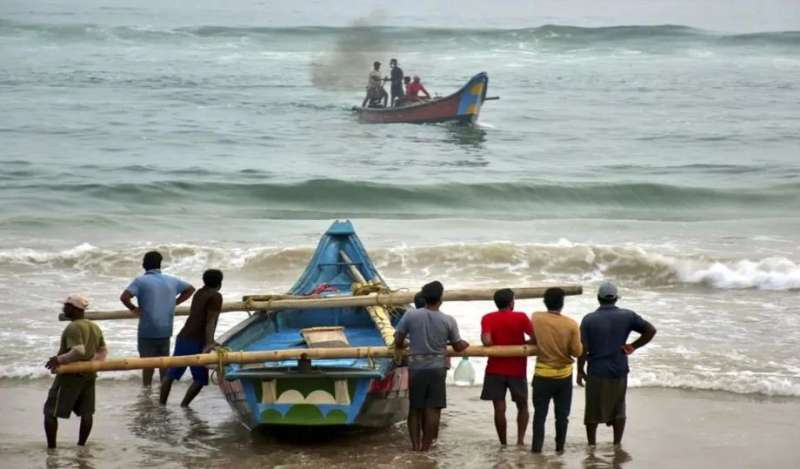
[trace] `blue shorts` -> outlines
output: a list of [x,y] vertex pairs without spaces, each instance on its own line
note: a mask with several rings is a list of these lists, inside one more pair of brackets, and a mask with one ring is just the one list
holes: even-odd
[[[195,340],[177,337],[175,343],[174,356],[182,356],[200,354],[203,350],[203,344]],[[190,371],[194,382],[202,386],[208,385],[209,379],[208,368],[201,366],[190,366]],[[180,380],[187,367],[182,367],[169,368],[168,376],[175,380]]]

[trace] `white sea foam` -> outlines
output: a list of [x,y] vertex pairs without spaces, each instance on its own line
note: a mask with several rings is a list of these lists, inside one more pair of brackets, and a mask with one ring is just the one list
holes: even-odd
[[767,290],[784,290],[800,288],[800,266],[796,263],[782,257],[771,257],[757,261],[743,260],[727,263],[718,261],[712,262],[708,265],[699,267],[686,263],[675,262],[675,268],[681,280],[688,283],[704,283],[719,288],[755,288]]
[[[370,249],[373,259],[384,274],[390,277],[402,277],[422,274],[458,278],[463,282],[480,281],[488,275],[501,279],[538,280],[544,276],[560,279],[568,278],[583,281],[620,280],[632,285],[650,286],[683,284],[698,284],[720,289],[742,289],[785,290],[800,289],[800,264],[786,257],[775,256],[758,259],[725,259],[699,255],[676,255],[673,249],[663,250],[656,246],[578,244],[563,238],[551,244],[516,244],[508,242],[472,243],[456,243],[426,246],[406,246]],[[207,246],[191,244],[140,245],[114,249],[99,248],[86,242],[69,249],[54,251],[20,248],[0,250],[0,266],[11,268],[18,266],[38,267],[110,275],[129,274],[138,270],[138,260],[145,249],[157,249],[164,254],[168,271],[192,275],[211,265],[233,272],[256,276],[267,275],[274,279],[283,273],[293,278],[302,270],[313,252],[312,247],[236,246]]]

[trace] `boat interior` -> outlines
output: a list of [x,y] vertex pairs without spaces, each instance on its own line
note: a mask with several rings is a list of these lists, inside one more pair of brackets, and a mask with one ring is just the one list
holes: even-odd
[[[233,351],[261,351],[302,348],[318,346],[381,346],[386,344],[366,309],[362,307],[336,308],[275,311],[257,313],[234,328],[222,344]],[[383,282],[354,232],[350,222],[336,222],[323,237],[306,270],[289,292],[293,295],[316,295],[326,297],[352,294],[353,284],[360,280],[354,277],[359,274],[367,281]],[[338,376],[382,376],[391,361],[346,358],[342,359],[314,359],[311,369],[302,369],[297,360],[291,360],[243,365],[229,365],[226,369],[226,377],[233,379],[244,377],[261,377],[278,376],[290,371],[302,374],[316,374],[334,373]],[[314,343],[314,333],[326,335],[327,339],[321,343]],[[396,324],[396,317],[391,321]]]

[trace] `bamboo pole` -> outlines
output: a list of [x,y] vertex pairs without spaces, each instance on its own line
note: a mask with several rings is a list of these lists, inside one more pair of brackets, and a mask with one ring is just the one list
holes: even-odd
[[[294,298],[284,299],[280,295],[261,297],[247,297],[246,301],[224,303],[221,312],[299,309],[312,309],[377,306],[405,305],[413,302],[415,291],[393,291],[388,293],[379,293],[357,296],[307,297],[302,299]],[[479,289],[446,289],[442,301],[491,301],[496,288],[481,288]],[[97,311],[85,313],[85,318],[91,320],[128,319],[137,318],[129,310],[119,310],[117,311]],[[550,286],[512,288],[517,299],[541,298]],[[582,287],[577,285],[558,286],[563,289],[566,295],[582,295]],[[189,309],[185,307],[178,307],[175,314],[179,316],[189,314]],[[60,314],[59,319],[66,320],[64,316]]]
[[[56,372],[60,374],[83,373],[193,366],[202,366],[220,364],[224,365],[234,363],[243,364],[302,359],[374,358],[387,358],[395,356],[395,349],[384,346],[374,347],[352,347],[288,349],[249,352],[239,351],[223,351],[194,355],[139,358],[131,357],[101,361],[82,361],[59,366]],[[538,348],[533,345],[522,345],[518,346],[471,346],[461,352],[456,352],[449,346],[447,356],[458,357],[468,356],[473,357],[519,357],[536,355]]]

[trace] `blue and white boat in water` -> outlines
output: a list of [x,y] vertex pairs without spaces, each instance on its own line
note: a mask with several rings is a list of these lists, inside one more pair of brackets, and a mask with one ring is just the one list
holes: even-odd
[[[219,385],[229,403],[239,415],[244,425],[251,429],[267,425],[384,427],[404,419],[407,413],[408,374],[407,367],[396,364],[393,359],[348,358],[344,359],[315,359],[311,361],[290,360],[242,365],[232,364],[225,366]],[[383,346],[392,343],[393,327],[401,317],[403,309],[392,310],[374,306],[319,309],[264,311],[256,313],[227,332],[219,342],[232,351],[261,351],[331,346]],[[325,233],[304,272],[290,290],[288,295],[308,297],[312,295],[329,296],[352,295],[355,289],[387,288],[349,221],[337,221]]]

